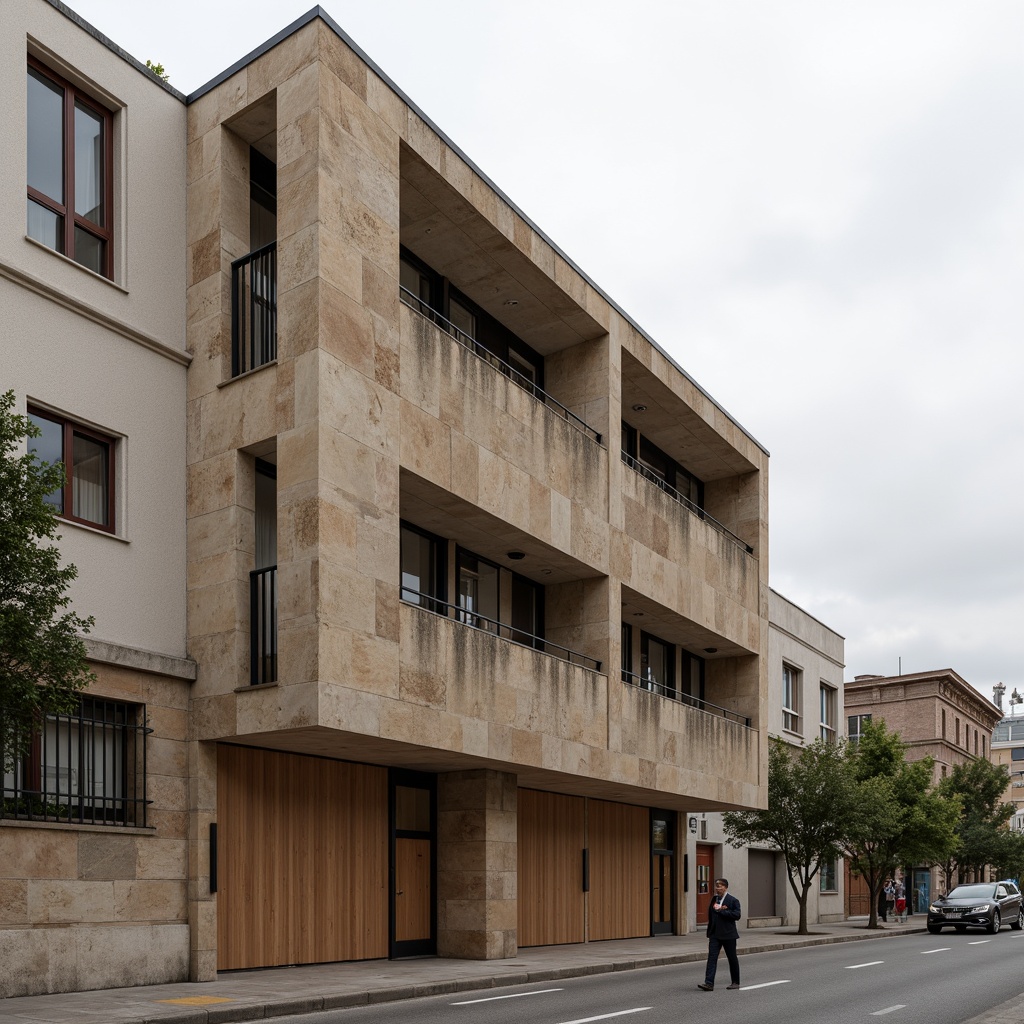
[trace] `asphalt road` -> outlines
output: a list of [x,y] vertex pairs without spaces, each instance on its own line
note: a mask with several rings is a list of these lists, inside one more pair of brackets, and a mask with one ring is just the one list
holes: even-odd
[[1024,933],[1003,929],[996,937],[979,932],[907,935],[861,943],[843,943],[740,956],[742,989],[728,992],[729,973],[724,955],[720,961],[715,992],[705,993],[695,987],[703,978],[703,964],[694,963],[586,977],[500,990],[490,990],[290,1017],[292,1024],[623,1024],[734,1024],[874,1024],[959,1024],[1024,991]]

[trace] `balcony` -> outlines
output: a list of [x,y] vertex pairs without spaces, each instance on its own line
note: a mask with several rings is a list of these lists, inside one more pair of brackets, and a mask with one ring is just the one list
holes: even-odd
[[651,678],[646,678],[623,669],[621,673],[623,682],[632,687],[693,708],[704,713],[721,717],[750,729],[752,719],[703,699],[695,697],[664,685]]
[[744,550],[749,554],[753,554],[753,547],[745,542],[712,517],[695,503],[659,477],[627,452],[621,451],[621,457],[623,462],[638,474],[654,484],[678,503],[724,537]]
[[237,377],[277,359],[276,255],[276,242],[272,242],[231,263],[232,348],[232,377]]
[[400,286],[400,298],[402,303],[449,334],[459,345],[493,367],[536,400],[550,409],[572,426],[600,445],[603,437],[600,433],[539,387],[528,377],[507,362],[501,359],[488,349],[448,320],[407,288]]
[[260,685],[277,681],[278,660],[277,655],[277,601],[276,588],[277,566],[250,571],[250,685]]

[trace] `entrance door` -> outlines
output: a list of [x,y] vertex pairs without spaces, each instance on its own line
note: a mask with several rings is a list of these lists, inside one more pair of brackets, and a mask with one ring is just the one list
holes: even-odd
[[676,816],[674,812],[651,810],[651,854],[652,860],[651,883],[651,934],[674,934],[674,897],[673,880],[674,848],[676,832]]
[[927,914],[930,902],[931,876],[930,869],[914,869],[912,890],[908,895],[908,905],[911,909],[911,913]]
[[436,895],[434,886],[436,847],[436,783],[433,775],[393,769],[390,773],[391,857],[390,870],[391,885],[390,894],[390,954],[392,958],[413,955],[433,954],[436,950]]
[[713,887],[714,855],[714,847],[697,843],[696,850],[696,925],[707,924]]

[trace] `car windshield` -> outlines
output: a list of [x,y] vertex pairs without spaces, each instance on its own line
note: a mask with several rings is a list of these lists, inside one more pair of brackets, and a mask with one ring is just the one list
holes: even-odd
[[974,884],[957,886],[949,893],[947,898],[953,899],[992,898],[994,891],[994,886],[990,884]]

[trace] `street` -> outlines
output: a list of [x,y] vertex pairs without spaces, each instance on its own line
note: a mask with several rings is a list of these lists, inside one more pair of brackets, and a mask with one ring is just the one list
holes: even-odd
[[760,1024],[851,1024],[883,1017],[892,1024],[959,1024],[1020,993],[1024,987],[1020,966],[1024,933],[1004,929],[994,937],[981,932],[908,935],[864,943],[845,943],[740,956],[742,989],[728,992],[729,974],[724,955],[720,961],[715,992],[705,993],[695,987],[703,978],[702,962],[601,975],[499,990],[488,990],[291,1017],[293,1024],[551,1024],[590,1024],[602,1021],[642,1024],[675,1024],[679,1021],[710,1022],[756,1021]]

